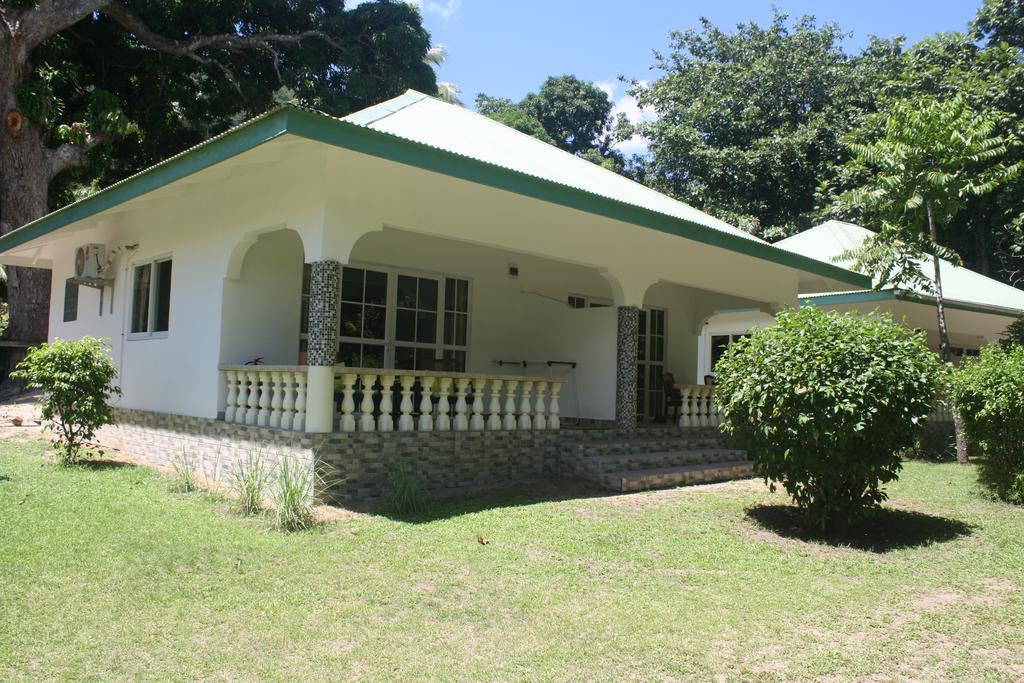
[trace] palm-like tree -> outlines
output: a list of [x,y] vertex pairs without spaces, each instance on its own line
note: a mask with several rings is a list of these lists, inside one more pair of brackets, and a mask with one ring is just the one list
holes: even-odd
[[[461,93],[461,89],[453,83],[445,81],[439,81],[437,84],[437,97],[446,102],[461,106],[464,104],[459,97]],[[423,61],[436,69],[440,66],[447,60],[448,54],[447,47],[443,44],[437,44],[429,49],[424,57]]]

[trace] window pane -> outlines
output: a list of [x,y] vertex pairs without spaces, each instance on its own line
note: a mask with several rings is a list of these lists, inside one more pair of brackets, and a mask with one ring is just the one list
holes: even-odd
[[361,269],[344,267],[342,271],[341,297],[343,301],[363,302],[364,284],[364,271]]
[[651,360],[657,362],[662,362],[664,359],[664,338],[659,336],[657,337],[652,337],[651,342]]
[[397,287],[397,306],[405,308],[416,308],[416,292],[417,278],[409,276],[399,275]]
[[308,296],[310,292],[311,270],[311,264],[303,264],[302,289],[302,295]]
[[365,301],[372,304],[385,305],[387,296],[387,273],[376,271],[366,270],[365,293]]
[[430,361],[435,359],[435,350],[432,348],[417,348],[415,351],[416,365],[415,369],[419,370],[424,367],[424,361]]
[[362,337],[362,316],[363,306],[359,304],[347,303],[341,304],[341,315],[340,332],[341,336],[350,337]]
[[445,310],[454,310],[457,286],[455,279],[447,277],[445,287]]
[[418,302],[417,307],[422,310],[433,311],[437,311],[438,297],[438,281],[424,278],[419,280]]
[[396,311],[396,324],[395,339],[399,341],[415,341],[415,326],[416,316],[415,312],[411,310],[400,309]]
[[454,345],[463,346],[467,345],[468,314],[464,313],[456,314],[455,327],[455,338]]
[[638,333],[641,335],[645,335],[647,330],[647,311],[640,309],[638,317]]
[[131,332],[136,333],[148,332],[149,324],[149,309],[151,265],[147,264],[135,268],[133,283],[133,297],[131,327]]
[[456,372],[465,372],[466,368],[466,351],[445,350],[443,357],[446,359],[451,359],[456,361]]
[[585,307],[585,301],[583,297],[579,297],[570,295],[568,298],[568,302],[571,308],[578,309]]
[[363,317],[363,332],[362,337],[370,339],[385,339],[386,307],[368,305],[364,307]]
[[713,370],[718,361],[724,354],[728,347],[730,338],[728,335],[712,335],[711,362],[712,371]]
[[469,312],[468,300],[469,290],[469,282],[466,280],[458,280],[458,297],[456,303],[457,307],[456,310],[467,313]]
[[63,322],[75,321],[77,319],[79,284],[67,280],[65,286],[64,305]]
[[400,369],[411,370],[415,369],[415,349],[411,347],[395,346],[395,356],[394,365],[396,369]]
[[436,340],[436,333],[437,317],[436,313],[428,312],[419,312],[417,320],[416,341],[422,343],[434,343]]
[[156,283],[156,312],[155,331],[160,332],[168,331],[169,327],[169,315],[170,305],[171,283],[172,262],[169,260],[156,263],[157,274]]
[[638,360],[646,360],[647,344],[647,337],[641,334],[638,338]]
[[444,323],[443,344],[450,345],[454,343],[455,331],[455,314],[450,312],[446,312],[444,318]]
[[652,311],[654,324],[653,333],[664,336],[665,332],[664,326],[665,322],[665,311],[659,310],[655,311]]
[[360,367],[360,359],[361,345],[350,343],[341,343],[337,361],[349,367]]
[[384,368],[384,346],[368,344],[363,346],[362,363],[362,367],[369,368]]

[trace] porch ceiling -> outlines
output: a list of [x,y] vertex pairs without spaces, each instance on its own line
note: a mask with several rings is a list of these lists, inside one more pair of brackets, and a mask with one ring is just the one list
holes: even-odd
[[[574,232],[572,240],[595,243],[619,232],[609,243],[636,253],[632,255],[642,268],[645,257],[658,257],[652,250],[693,251],[703,255],[715,253],[741,255],[740,262],[731,262],[738,273],[754,261],[776,267],[768,269],[782,278],[788,269],[798,281],[800,291],[836,291],[870,287],[870,281],[864,276],[818,260],[795,254],[762,242],[598,194],[329,117],[324,114],[286,106],[263,115],[78,202],[57,210],[0,238],[0,263],[48,266],[47,236],[58,230],[89,227],[124,204],[139,199],[156,199],[164,187],[196,181],[196,173],[211,181],[217,180],[217,166],[233,160],[252,159],[259,146],[263,155],[297,137],[358,153],[362,156],[390,162],[389,167],[421,172],[418,177],[441,176],[481,187],[485,195],[507,206],[510,198],[496,199],[499,193],[553,206],[587,218],[573,221],[581,225],[590,222],[593,232]],[[549,223],[544,228],[552,239],[554,225]],[[695,278],[686,277],[682,284],[691,284]],[[660,275],[656,279],[678,280]]]

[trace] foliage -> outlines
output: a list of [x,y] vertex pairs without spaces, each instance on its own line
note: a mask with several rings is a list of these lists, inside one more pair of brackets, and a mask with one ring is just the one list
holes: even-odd
[[777,11],[768,27],[749,21],[729,34],[702,18],[701,30],[673,31],[669,53],[656,53],[656,67],[665,73],[647,86],[635,80],[631,91],[640,105],[657,115],[654,120],[636,127],[650,142],[649,182],[659,189],[735,223],[753,226],[753,232],[783,236],[810,227],[815,216],[815,193],[819,185],[832,179],[848,154],[841,140],[862,113],[874,110],[876,91],[898,68],[901,42],[873,39],[860,55],[850,56],[841,49],[846,36],[835,23],[820,25],[809,15],[790,23],[786,14]]
[[237,460],[232,464],[231,479],[231,486],[236,497],[238,510],[244,515],[249,516],[259,514],[263,509],[264,498],[270,481],[272,470],[263,451],[254,447],[244,457]]
[[54,342],[30,349],[11,376],[26,381],[27,387],[42,390],[43,397],[40,403],[42,417],[55,435],[54,445],[59,449],[61,464],[70,465],[79,461],[82,445],[93,438],[97,429],[114,421],[108,400],[122,391],[113,384],[118,372],[109,354],[109,345],[106,341],[87,336],[77,341],[66,341],[58,338]]
[[1020,346],[1024,347],[1024,316],[1011,323],[1003,333],[999,343],[1008,350],[1014,346]]
[[316,523],[312,508],[313,504],[314,489],[317,483],[317,478],[313,467],[295,458],[285,456],[279,459],[273,490],[273,496],[275,504],[275,525],[278,530],[288,532],[303,531],[313,528]]
[[402,467],[395,473],[392,485],[392,492],[387,505],[389,511],[398,515],[409,515],[423,512],[426,508],[426,500],[420,489],[418,481],[415,476],[409,469]]
[[517,104],[506,98],[493,97],[482,93],[475,99],[478,112],[520,131],[618,172],[624,169],[625,160],[612,147],[614,140],[611,114],[613,106],[606,92],[591,82],[585,82],[570,74],[546,79],[537,93],[530,92]]
[[199,490],[199,483],[197,477],[197,465],[195,457],[191,455],[183,448],[181,452],[172,459],[172,473],[171,490],[182,493],[191,493]]
[[899,454],[915,444],[936,392],[937,358],[927,349],[924,334],[879,316],[840,315],[807,307],[778,314],[778,325],[758,331],[734,344],[716,366],[717,396],[727,422],[725,427],[752,456],[758,471],[772,487],[779,482],[812,523],[823,528],[847,525],[887,498],[882,485],[896,479],[901,467]]
[[962,417],[968,439],[988,457],[981,462],[984,483],[1000,498],[1024,506],[1024,346],[1015,346],[1005,349],[998,345],[990,345],[982,349],[979,357],[968,359],[953,373],[950,383],[951,396]]

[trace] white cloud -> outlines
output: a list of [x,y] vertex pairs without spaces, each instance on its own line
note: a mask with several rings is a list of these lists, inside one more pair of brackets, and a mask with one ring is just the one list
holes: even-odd
[[[635,124],[654,120],[654,113],[648,110],[642,110],[635,98],[626,91],[625,84],[618,80],[596,81],[595,85],[607,93],[613,104],[612,115],[613,120],[618,118],[619,114],[625,114],[629,121]],[[614,148],[625,155],[640,154],[644,153],[648,150],[649,140],[639,135],[635,135],[630,138],[615,144]],[[640,81],[640,85],[647,86],[647,81]]]

